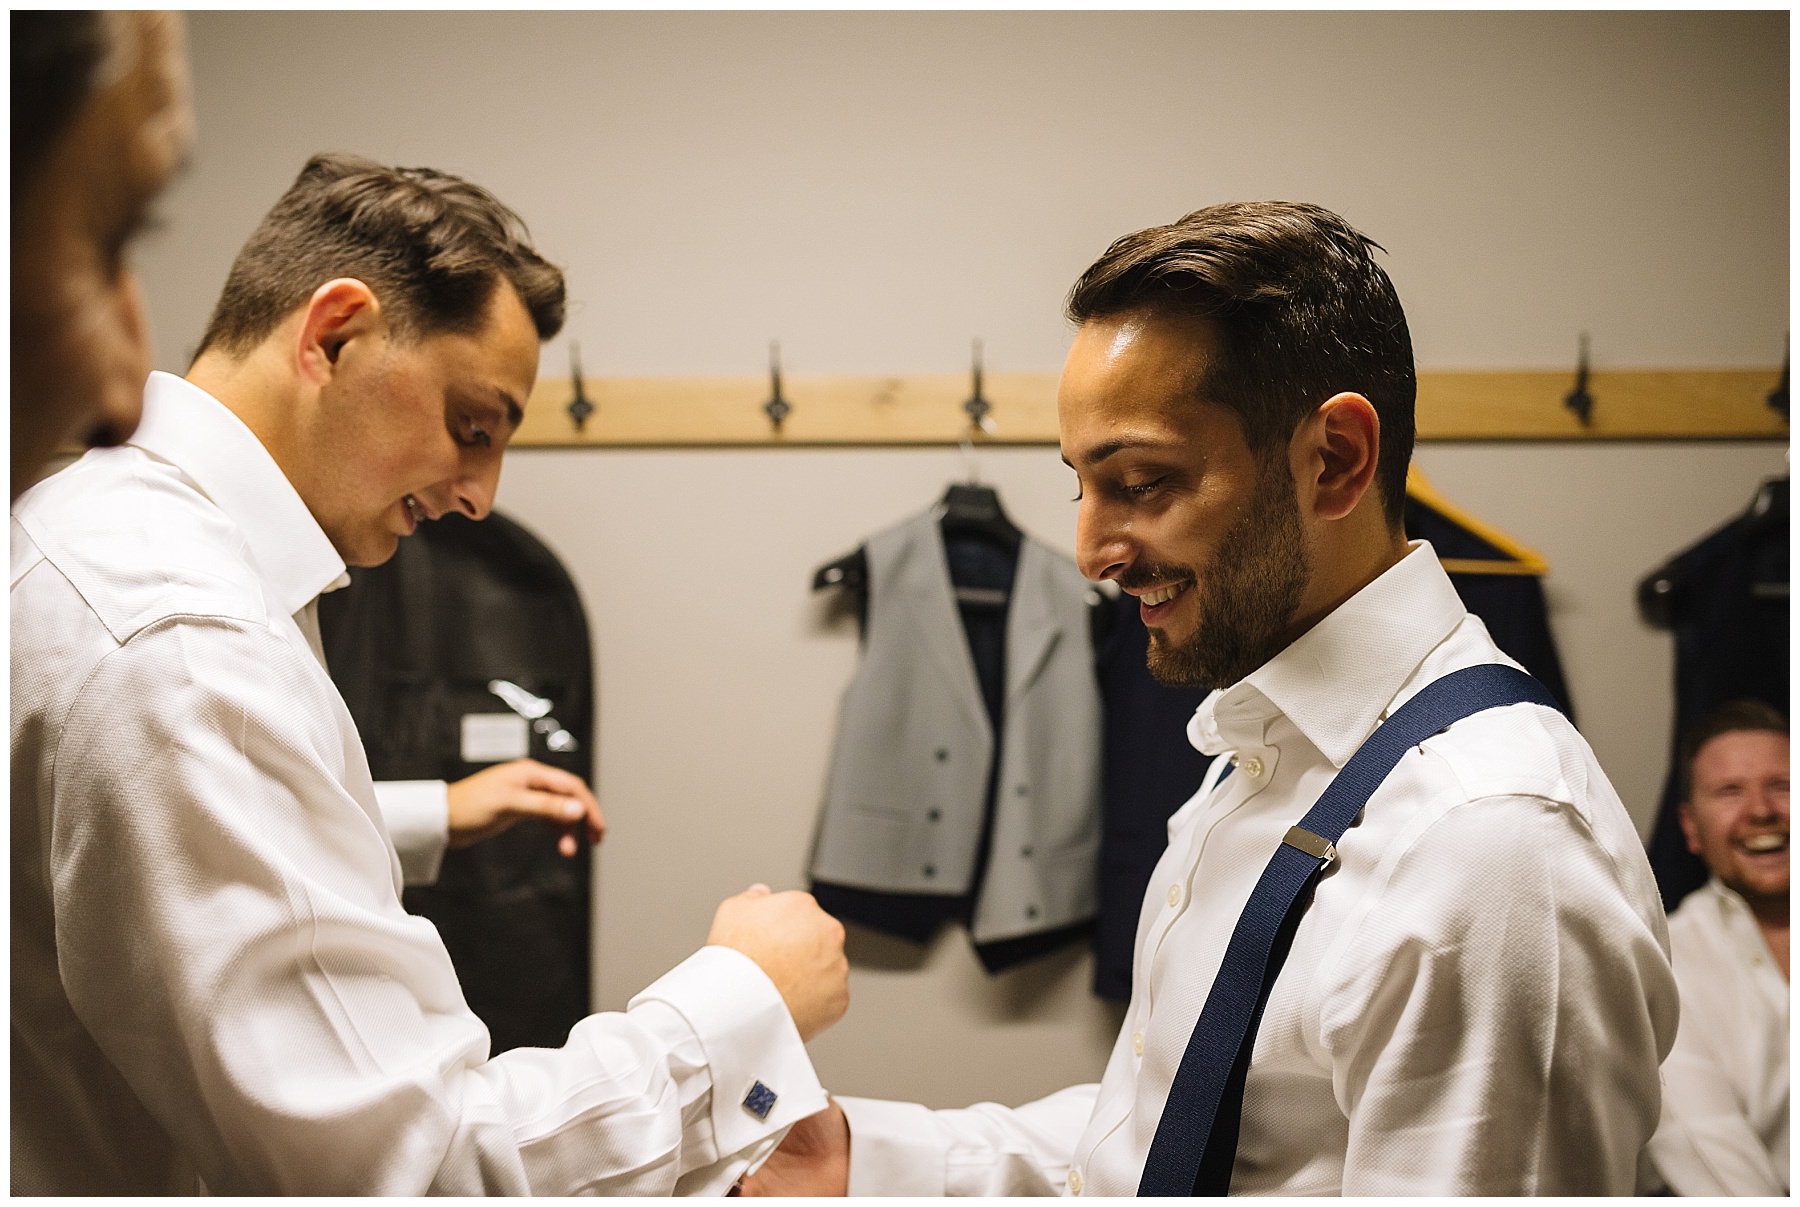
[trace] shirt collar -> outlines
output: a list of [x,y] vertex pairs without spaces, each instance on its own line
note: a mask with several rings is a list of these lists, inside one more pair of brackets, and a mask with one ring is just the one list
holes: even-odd
[[1204,753],[1215,754],[1263,742],[1268,720],[1284,714],[1335,767],[1341,768],[1375,729],[1399,693],[1426,658],[1468,614],[1428,541],[1414,541],[1400,561],[1356,593],[1275,657],[1235,685],[1212,693],[1202,702],[1189,726],[1190,741]]
[[242,532],[258,570],[272,590],[275,603],[291,616],[323,593],[348,584],[346,565],[264,445],[239,417],[205,391],[176,375],[152,371],[146,386],[143,419],[129,443],[180,468]]

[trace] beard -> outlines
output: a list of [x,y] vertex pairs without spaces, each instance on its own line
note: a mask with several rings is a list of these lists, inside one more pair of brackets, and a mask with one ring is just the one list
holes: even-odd
[[1184,642],[1173,642],[1162,629],[1150,628],[1147,664],[1152,676],[1164,686],[1218,689],[1236,683],[1279,653],[1288,643],[1290,630],[1311,572],[1292,476],[1284,457],[1271,458],[1259,474],[1257,488],[1243,517],[1224,534],[1205,572],[1158,566],[1143,566],[1122,585],[1135,586],[1189,579],[1196,597],[1196,626]]

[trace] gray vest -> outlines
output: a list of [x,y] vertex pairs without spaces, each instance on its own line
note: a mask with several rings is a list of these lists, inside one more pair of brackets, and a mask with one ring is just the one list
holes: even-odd
[[[816,880],[876,891],[956,895],[970,890],[995,740],[954,598],[941,532],[929,511],[867,541],[868,601],[864,655],[845,697],[810,874]],[[1096,913],[1101,724],[1084,581],[1070,560],[1025,537],[1021,542],[1007,622],[1004,722],[990,857],[973,915],[972,938],[981,943],[1056,929],[1086,920]]]

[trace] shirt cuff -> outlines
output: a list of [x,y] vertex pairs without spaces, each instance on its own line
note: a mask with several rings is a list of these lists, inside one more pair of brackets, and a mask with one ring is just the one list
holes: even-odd
[[718,1157],[757,1160],[765,1158],[777,1139],[795,1122],[825,1109],[829,1102],[783,999],[771,980],[748,956],[727,947],[708,945],[631,999],[628,1011],[650,1002],[659,1002],[678,1013],[694,1033],[704,1053],[711,1084],[710,1118]]
[[427,781],[390,781],[374,783],[375,795],[390,836],[399,858],[404,882],[408,886],[433,884],[437,878],[448,839],[448,800],[446,782],[439,780]]
[[949,1142],[933,1111],[919,1104],[841,1097],[835,1099],[847,1114],[851,1140],[848,1191],[849,1196],[891,1196],[906,1195],[940,1197],[946,1195]]

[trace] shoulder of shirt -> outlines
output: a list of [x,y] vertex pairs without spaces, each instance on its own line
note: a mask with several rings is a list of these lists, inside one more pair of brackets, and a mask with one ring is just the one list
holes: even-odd
[[[262,582],[238,526],[174,466],[130,446],[88,456],[33,488],[14,505],[14,517],[44,559],[74,589],[116,641],[123,643],[150,625],[178,616],[230,619],[266,626],[270,619]],[[32,623],[33,593],[20,587],[16,570],[11,602],[14,628]]]
[[1517,704],[1468,715],[1421,745],[1432,757],[1425,764],[1452,782],[1444,786],[1464,801],[1504,797],[1527,797],[1572,806],[1587,819],[1594,790],[1594,767],[1585,742],[1560,712],[1537,704]]

